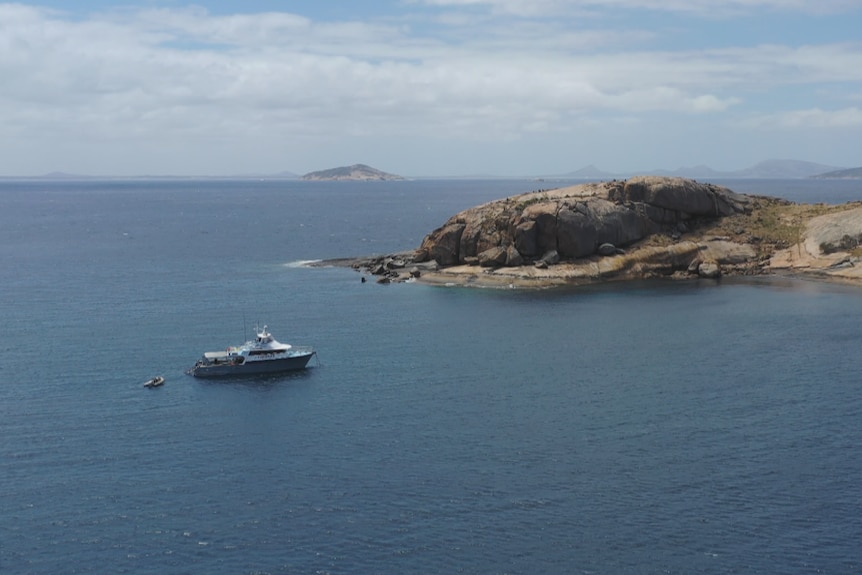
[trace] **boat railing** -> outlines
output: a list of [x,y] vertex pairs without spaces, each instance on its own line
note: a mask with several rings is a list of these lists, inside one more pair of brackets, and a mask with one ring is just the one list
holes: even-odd
[[288,351],[295,354],[300,355],[311,353],[315,353],[314,348],[310,346],[292,346]]

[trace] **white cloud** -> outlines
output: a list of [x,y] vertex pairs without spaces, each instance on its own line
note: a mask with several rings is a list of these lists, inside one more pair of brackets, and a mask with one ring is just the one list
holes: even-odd
[[[107,134],[113,129],[139,134],[166,132],[188,134],[218,133],[223,130],[258,131],[261,125],[334,133],[348,125],[359,131],[399,131],[408,122],[418,131],[456,130],[466,135],[512,133],[560,124],[568,117],[597,109],[717,112],[736,100],[715,95],[703,79],[705,63],[694,54],[687,62],[667,62],[668,54],[576,56],[554,48],[574,42],[568,33],[549,39],[528,28],[512,48],[481,40],[456,49],[438,42],[412,38],[396,28],[360,24],[316,25],[303,18],[279,13],[216,18],[200,10],[148,11],[81,22],[65,20],[40,10],[0,6],[0,41],[11,48],[0,61],[0,71],[13,80],[0,89],[0,116],[7,124],[40,122],[43,126]],[[527,50],[533,37],[535,56]]]
[[821,0],[817,1],[805,0],[416,0],[426,5],[442,7],[486,7],[493,12],[527,17],[556,14],[566,12],[590,10],[636,9],[660,12],[677,12],[711,16],[739,14],[764,8],[776,11],[788,11],[808,13],[832,13],[851,9],[860,5],[859,0]]
[[718,112],[727,110],[731,106],[741,103],[740,98],[727,98],[723,99],[710,94],[704,94],[690,99],[689,101],[692,111],[705,113],[710,112]]
[[[76,142],[81,150],[128,147],[138,150],[209,146],[211,141],[239,147],[300,148],[356,136],[386,141],[387,137],[450,139],[487,142],[512,141],[544,134],[578,134],[585,126],[632,125],[657,115],[681,121],[730,115],[762,118],[748,125],[858,126],[858,109],[825,113],[826,101],[806,112],[763,114],[748,103],[766,93],[781,103],[784,91],[807,85],[857,84],[862,83],[862,51],[858,44],[841,43],[795,47],[775,45],[708,50],[646,51],[638,47],[651,31],[579,29],[569,21],[539,26],[531,21],[488,25],[456,39],[434,27],[418,32],[404,21],[323,23],[295,14],[273,13],[215,16],[199,8],[108,12],[82,19],[19,4],[0,4],[0,151],[8,156],[20,142]],[[515,11],[530,6],[549,9],[568,3],[508,1],[497,5]],[[629,0],[627,4],[647,5],[651,0]],[[470,1],[436,0],[451,5]]]

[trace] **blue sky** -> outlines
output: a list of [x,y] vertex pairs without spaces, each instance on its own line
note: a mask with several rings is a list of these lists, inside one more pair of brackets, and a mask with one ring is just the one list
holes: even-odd
[[0,3],[0,175],[36,175],[53,171],[101,175],[223,175],[304,172],[360,162],[407,176],[490,174],[513,176],[557,175],[592,164],[614,173],[699,165],[728,170],[742,168],[769,158],[790,158],[846,167],[862,165],[862,0],[528,0],[220,1],[140,0],[128,2],[50,0],[38,3]]

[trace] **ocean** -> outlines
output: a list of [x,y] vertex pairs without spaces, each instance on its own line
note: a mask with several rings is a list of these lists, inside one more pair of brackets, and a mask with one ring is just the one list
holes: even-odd
[[[783,278],[640,282],[548,290],[497,290],[361,283],[359,273],[339,267],[308,268],[304,261],[405,251],[460,209],[497,198],[571,182],[515,180],[426,180],[375,183],[214,180],[68,181],[0,180],[0,318],[4,332],[0,372],[0,573],[267,574],[390,574],[859,573],[862,569],[862,288]],[[285,376],[227,381],[196,380],[185,374],[202,352],[239,344],[264,323],[278,340],[319,350],[309,369]],[[829,204],[862,199],[861,181],[719,181],[737,191]],[[162,388],[144,389],[142,382],[159,373],[168,380]]]

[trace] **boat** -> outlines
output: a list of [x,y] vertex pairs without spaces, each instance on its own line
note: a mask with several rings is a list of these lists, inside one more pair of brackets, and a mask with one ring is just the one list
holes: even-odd
[[158,387],[164,384],[165,380],[164,376],[156,376],[144,382],[143,386],[149,388]]
[[215,377],[266,374],[277,373],[304,369],[315,352],[313,348],[306,346],[295,346],[279,342],[274,338],[266,325],[261,329],[256,329],[256,338],[239,346],[229,347],[224,351],[206,352],[187,373],[195,377]]

